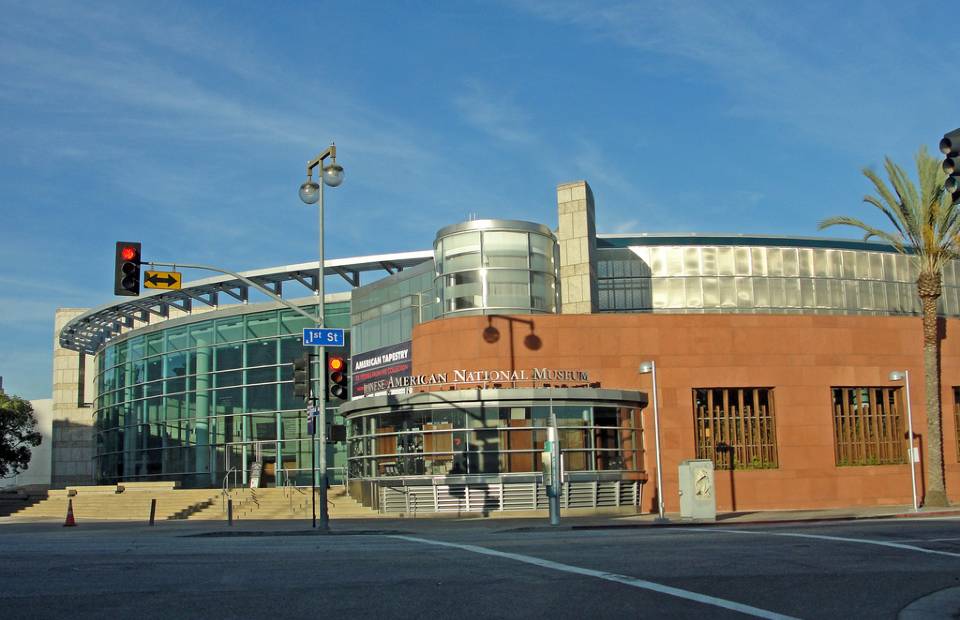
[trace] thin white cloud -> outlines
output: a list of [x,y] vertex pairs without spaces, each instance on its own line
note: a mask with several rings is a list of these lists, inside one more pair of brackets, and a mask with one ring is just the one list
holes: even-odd
[[53,327],[53,319],[56,308],[60,305],[53,301],[41,301],[20,297],[14,298],[3,296],[0,300],[0,325],[14,326],[29,323],[49,323],[51,327],[51,334]]
[[621,222],[614,224],[613,229],[613,233],[618,234],[625,234],[638,232],[639,220],[635,219],[630,220]]
[[[234,145],[249,149],[253,142],[283,148],[302,148],[307,154],[338,138],[357,154],[417,161],[419,166],[441,160],[421,145],[424,135],[350,97],[347,90],[325,82],[322,77],[303,82],[280,67],[267,66],[250,52],[234,54],[234,46],[223,40],[206,42],[209,33],[154,15],[150,27],[120,28],[121,23],[137,19],[106,9],[98,12],[47,11],[43,31],[0,26],[0,49],[0,91],[6,101],[23,105],[58,105],[68,92],[67,112],[74,117],[91,119],[94,125],[74,132],[69,145],[57,144],[66,137],[54,130],[46,140],[69,155],[96,151],[105,140],[116,150],[142,151],[142,143],[123,143],[121,139],[136,136],[148,139],[153,134],[162,139],[174,136],[189,142],[220,143],[229,157]],[[180,68],[199,59],[215,74],[229,72],[254,79],[227,84],[203,81],[204,72]],[[40,129],[17,132],[26,151],[48,157],[51,151],[38,145],[33,134]],[[181,6],[179,17],[187,23],[197,19]],[[58,44],[60,25],[74,38]],[[105,31],[112,33],[109,37],[96,34]]]
[[507,3],[547,21],[571,25],[588,34],[637,52],[636,62],[650,71],[666,70],[686,75],[694,82],[715,82],[725,90],[729,115],[775,122],[792,129],[803,139],[853,151],[884,152],[908,138],[913,145],[930,119],[907,114],[897,128],[889,125],[892,104],[906,110],[916,107],[916,98],[942,90],[943,77],[951,71],[936,41],[916,38],[898,26],[898,12],[911,10],[905,5],[878,6],[837,3],[804,6],[801,12],[792,4],[746,1],[730,3],[702,1],[660,3],[611,1],[593,3],[587,8],[572,0],[521,0]]
[[[15,290],[27,292],[31,295],[41,294],[45,293],[60,299],[67,295],[76,296],[89,295],[89,289],[78,285],[65,285],[61,282],[53,283],[36,278],[22,277],[12,277],[0,275],[0,288],[7,290]],[[0,297],[0,302],[5,298]]]
[[531,116],[502,91],[478,80],[466,80],[462,91],[454,97],[453,101],[467,122],[474,127],[500,141],[515,145],[532,145],[539,140],[532,129]]

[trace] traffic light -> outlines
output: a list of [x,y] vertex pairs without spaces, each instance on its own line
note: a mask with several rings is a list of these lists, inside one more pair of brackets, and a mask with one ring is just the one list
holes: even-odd
[[960,127],[944,135],[939,145],[941,152],[946,156],[942,164],[943,171],[948,175],[944,185],[945,190],[950,193],[954,204],[960,203]]
[[346,442],[346,426],[339,424],[331,424],[326,435],[326,439],[327,443]]
[[309,398],[310,394],[311,375],[310,364],[310,354],[306,353],[301,357],[293,360],[293,388],[295,397]]
[[345,358],[336,354],[326,353],[327,383],[328,400],[331,402],[343,401],[348,400],[348,382]]
[[124,296],[138,296],[140,292],[140,286],[141,242],[124,242],[116,242],[115,265],[115,295]]

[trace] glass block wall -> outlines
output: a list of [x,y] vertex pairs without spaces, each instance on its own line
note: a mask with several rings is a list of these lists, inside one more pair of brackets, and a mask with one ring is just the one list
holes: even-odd
[[[899,315],[919,315],[920,308],[915,285],[917,274],[911,258],[880,244],[844,242],[838,240],[835,247],[825,247],[831,240],[788,240],[762,239],[752,240],[734,236],[721,245],[716,238],[709,240],[691,238],[682,244],[652,237],[598,239],[597,270],[600,310],[607,312],[659,312],[680,313],[713,312]],[[941,313],[950,316],[960,315],[958,272],[955,261],[945,267],[943,296],[940,303]]]

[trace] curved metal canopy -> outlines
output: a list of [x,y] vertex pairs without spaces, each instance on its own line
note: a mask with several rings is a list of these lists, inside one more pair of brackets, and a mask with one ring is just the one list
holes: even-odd
[[[171,308],[190,313],[195,301],[211,307],[219,307],[222,293],[241,305],[248,302],[250,285],[227,274],[185,283],[180,290],[163,290],[129,298],[89,310],[69,321],[59,333],[60,347],[88,354],[95,354],[112,338],[126,329],[141,327],[156,318],[167,320]],[[360,273],[384,270],[391,274],[433,259],[433,252],[427,250],[338,259],[325,260],[324,275],[340,275],[353,287],[360,287]],[[318,261],[293,265],[279,266],[240,273],[283,298],[284,284],[294,282],[317,294]],[[302,289],[297,288],[296,292],[302,296]]]

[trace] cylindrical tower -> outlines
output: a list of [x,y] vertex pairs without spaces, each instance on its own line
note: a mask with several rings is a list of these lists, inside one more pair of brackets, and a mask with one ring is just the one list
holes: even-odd
[[435,284],[442,316],[501,313],[509,314],[559,313],[558,247],[556,238],[547,226],[530,222],[507,220],[474,220],[445,227],[438,231],[434,244],[436,272]]

